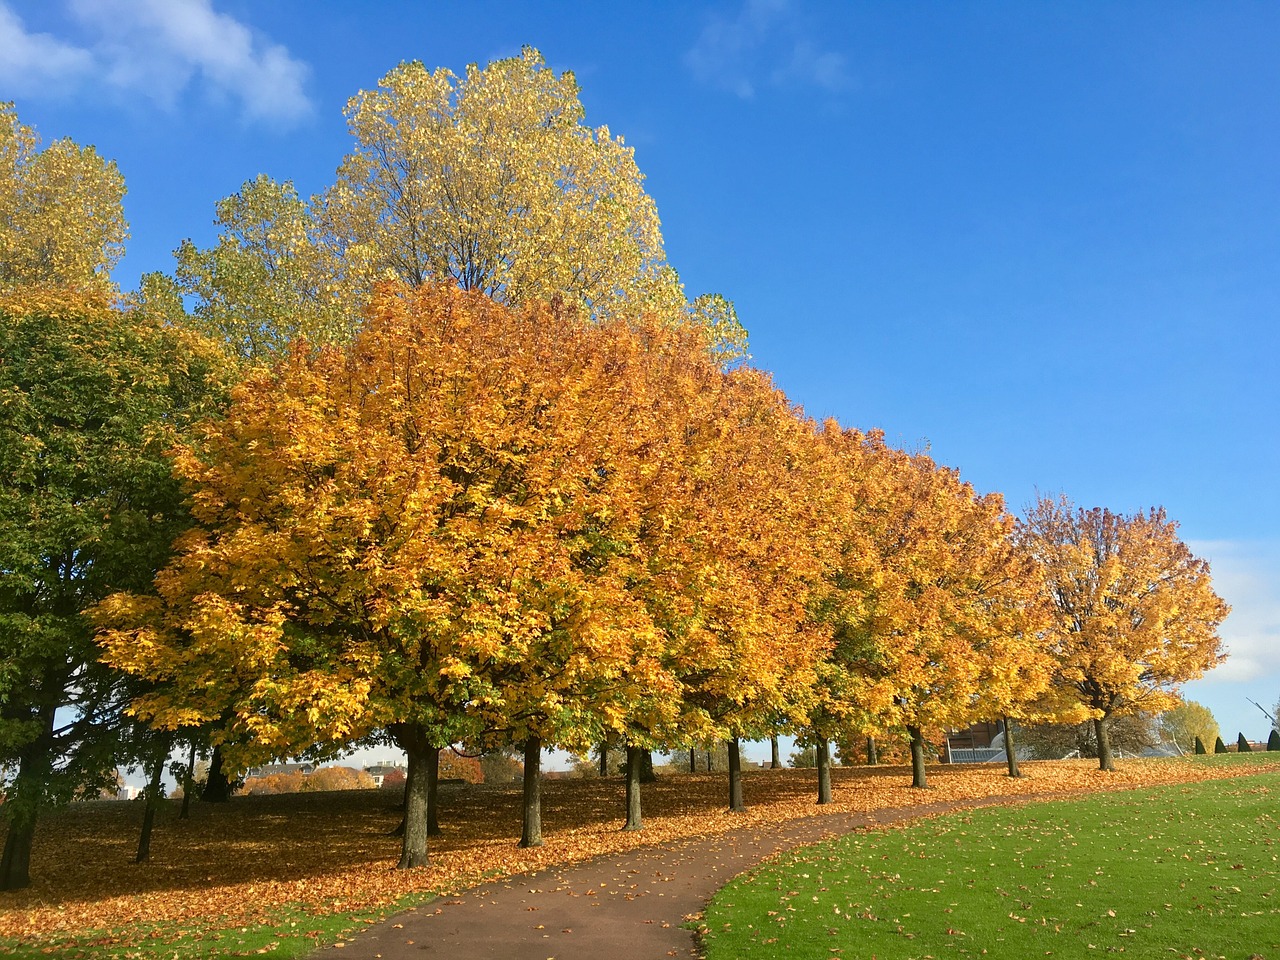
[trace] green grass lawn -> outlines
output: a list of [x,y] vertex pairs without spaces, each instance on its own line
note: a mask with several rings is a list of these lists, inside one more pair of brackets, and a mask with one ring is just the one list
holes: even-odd
[[862,833],[795,851],[735,880],[716,896],[704,914],[707,960],[846,958],[885,960],[984,956],[997,960],[1039,957],[1082,958],[1116,953],[1132,958],[1280,958],[1280,773],[1091,797],[1085,799],[981,810],[938,818],[903,829]]

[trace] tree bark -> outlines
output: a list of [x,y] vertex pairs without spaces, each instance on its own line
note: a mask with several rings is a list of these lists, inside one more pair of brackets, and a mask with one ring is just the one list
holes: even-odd
[[642,749],[639,760],[640,764],[640,777],[641,783],[650,784],[657,782],[657,776],[654,767],[652,753],[649,749]]
[[828,804],[832,802],[832,794],[829,743],[828,739],[821,737],[815,737],[815,750],[818,779],[818,804]]
[[428,836],[439,836],[441,832],[438,819],[439,807],[438,799],[439,759],[440,750],[433,747],[427,752],[425,760],[428,789],[427,830]]
[[867,765],[872,766],[877,765],[878,761],[878,757],[875,739],[873,736],[867,736],[866,741]]
[[189,819],[191,795],[194,791],[194,775],[197,752],[197,746],[193,738],[183,785],[183,797],[179,817],[180,821]]
[[523,821],[522,834],[519,846],[523,848],[542,846],[540,790],[541,784],[540,768],[541,738],[533,736],[526,741],[524,749],[523,798]]
[[608,776],[608,756],[609,744],[607,739],[602,741],[599,747],[600,753],[598,768],[599,775],[602,779]]
[[1018,766],[1011,722],[1010,718],[1004,716],[1004,744],[1007,757],[1008,777],[1017,778],[1021,776]]
[[697,773],[696,758],[696,746],[691,745],[690,750],[690,773]]
[[399,833],[402,840],[402,853],[396,869],[410,869],[428,865],[428,822],[430,799],[428,768],[429,753],[435,752],[438,756],[438,749],[430,743],[423,727],[415,723],[399,723],[387,727],[395,742],[406,753],[407,769],[404,796],[405,815]]
[[628,744],[627,749],[626,812],[626,823],[623,830],[636,831],[642,829],[641,808],[641,787],[643,767],[641,754],[646,753],[642,748]]
[[771,769],[779,769],[782,767],[778,737],[775,735],[770,737],[771,753]]
[[427,754],[433,748],[422,742],[408,746],[400,744],[407,754],[407,771],[401,857],[397,869],[409,869],[429,865],[428,845],[429,783]]
[[30,859],[35,827],[35,815],[25,813],[20,816],[11,816],[3,856],[0,860],[0,890],[15,890],[24,888],[30,885]]
[[746,808],[743,797],[741,762],[739,743],[739,738],[735,737],[728,741],[729,791],[729,812],[744,812]]
[[1100,771],[1114,771],[1114,765],[1109,736],[1109,725],[1107,717],[1093,719],[1094,728],[1097,741]]
[[910,739],[913,778],[912,787],[924,789],[928,787],[925,768],[924,743],[921,728],[914,726],[908,726],[907,729]]
[[231,788],[229,780],[224,770],[221,746],[215,746],[211,755],[210,765],[205,784],[200,798],[203,802],[218,803],[227,803],[231,798]]
[[20,751],[17,777],[5,798],[4,811],[10,822],[3,853],[0,857],[0,890],[16,890],[30,886],[30,861],[35,829],[44,788],[53,766],[54,735],[56,707],[50,705],[40,709],[41,733]]
[[164,751],[156,758],[151,772],[151,776],[145,791],[145,801],[144,816],[134,863],[143,863],[149,859],[150,842],[156,813],[159,804],[164,765],[167,759],[170,742],[166,742]]

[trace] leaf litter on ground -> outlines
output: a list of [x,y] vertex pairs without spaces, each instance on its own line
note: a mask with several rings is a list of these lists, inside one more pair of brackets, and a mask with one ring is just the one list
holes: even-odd
[[1280,755],[1257,754],[1239,758],[1129,760],[1111,774],[1099,772],[1095,761],[1047,761],[1024,764],[1026,776],[1011,780],[1001,767],[957,765],[932,767],[930,790],[911,789],[909,768],[833,767],[834,803],[817,807],[813,770],[758,770],[745,774],[748,811],[732,815],[725,808],[727,788],[724,774],[674,774],[644,788],[644,830],[622,832],[624,785],[619,779],[554,780],[543,786],[543,847],[519,849],[521,798],[519,786],[467,785],[441,786],[441,837],[432,838],[429,867],[394,871],[400,841],[391,834],[401,819],[395,796],[381,791],[349,791],[236,798],[226,805],[193,804],[191,820],[178,821],[175,806],[167,806],[158,822],[149,863],[131,863],[142,809],[131,803],[79,803],[40,822],[33,857],[33,886],[0,896],[0,939],[35,947],[90,936],[121,946],[152,939],[175,940],[209,931],[281,924],[284,917],[316,917],[365,911],[381,912],[412,895],[448,895],[484,880],[508,877],[653,844],[715,836],[738,827],[762,826],[810,816],[860,813],[957,801],[1066,795],[1231,777],[1280,768]]

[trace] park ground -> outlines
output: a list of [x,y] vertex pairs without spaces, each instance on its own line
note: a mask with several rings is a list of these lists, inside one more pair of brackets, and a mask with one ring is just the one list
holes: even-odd
[[622,832],[623,785],[619,779],[552,781],[544,785],[544,846],[521,850],[519,788],[475,785],[442,789],[441,837],[433,839],[430,867],[412,871],[395,871],[400,842],[390,835],[400,818],[393,796],[372,790],[236,798],[230,805],[194,805],[192,820],[178,821],[175,807],[166,808],[153,840],[151,862],[137,866],[131,860],[142,809],[131,803],[81,803],[41,823],[33,858],[33,887],[0,896],[0,951],[35,956],[149,957],[243,955],[264,952],[293,956],[325,943],[340,942],[355,929],[410,903],[456,892],[480,881],[627,851],[643,845],[717,835],[737,827],[775,824],[817,814],[837,815],[993,797],[1015,799],[1130,789],[1280,770],[1280,753],[1124,761],[1115,773],[1101,773],[1092,760],[1027,763],[1023,779],[1011,780],[998,765],[931,767],[931,789],[913,790],[905,767],[834,768],[835,801],[824,807],[815,806],[815,773],[810,770],[753,771],[746,776],[747,813],[728,814],[724,774],[673,774],[644,789],[645,827],[638,833]]

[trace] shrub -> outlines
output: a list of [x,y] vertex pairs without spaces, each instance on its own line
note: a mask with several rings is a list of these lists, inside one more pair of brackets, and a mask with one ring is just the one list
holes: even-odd
[[1214,754],[1222,754],[1230,752],[1229,751],[1219,735],[1216,739],[1214,750]]
[[1267,751],[1280,751],[1280,731],[1273,728],[1269,736],[1267,746]]
[[1199,736],[1195,736],[1194,753],[1197,755],[1203,755],[1208,753],[1202,740]]
[[1237,751],[1241,753],[1247,752],[1251,752],[1252,748],[1249,742],[1241,731],[1238,736],[1237,745]]

